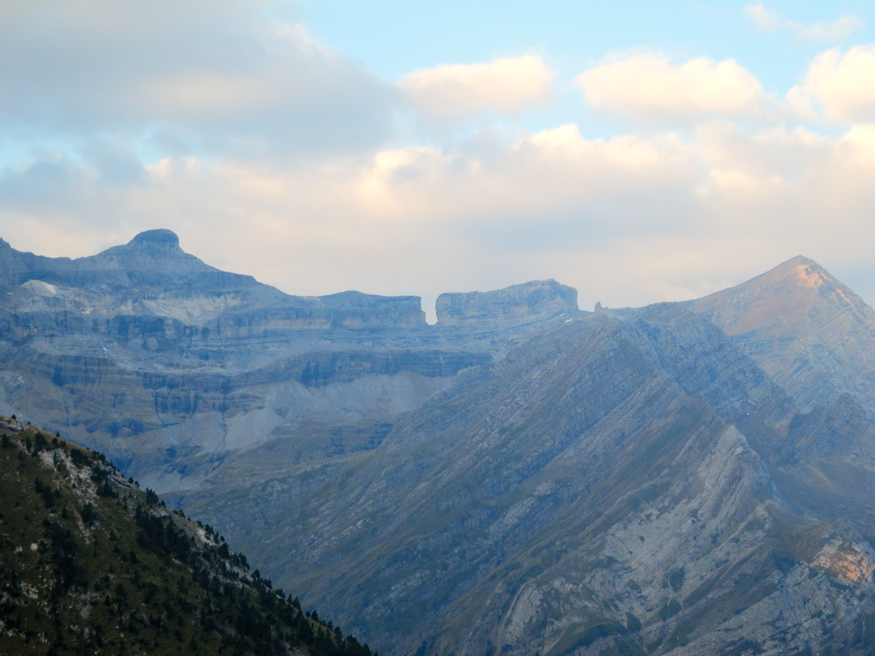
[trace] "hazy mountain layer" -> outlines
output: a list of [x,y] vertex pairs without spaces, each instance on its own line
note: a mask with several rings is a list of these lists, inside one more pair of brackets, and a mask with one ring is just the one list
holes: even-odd
[[[514,315],[513,322],[482,320],[444,328],[426,326],[418,297],[385,297],[349,292],[320,297],[290,296],[245,276],[219,271],[182,251],[173,232],[155,229],[97,255],[74,260],[19,253],[0,240],[0,374],[0,410],[35,419],[85,445],[101,449],[124,469],[160,491],[197,486],[206,474],[240,458],[278,464],[341,456],[375,447],[397,421],[445,386],[459,370],[487,363],[530,330],[562,319],[542,292],[543,282],[514,286],[512,294],[485,295],[476,311],[485,316]],[[565,295],[564,315],[578,316],[572,290],[551,283]],[[522,301],[528,310],[524,318],[515,310]],[[269,444],[269,456],[257,450]]]
[[[251,336],[252,332],[264,335],[287,329],[406,326],[423,325],[426,319],[418,297],[383,297],[350,292],[321,297],[289,296],[248,276],[224,272],[209,266],[180,248],[177,236],[169,230],[151,230],[138,235],[127,245],[113,247],[97,255],[76,259],[43,257],[16,251],[0,240],[0,285],[11,288],[14,297],[7,302],[18,314],[75,311],[92,330],[116,337],[124,336],[128,339],[156,337],[155,333],[180,331],[181,324],[198,326],[201,330],[188,332],[198,339],[209,339],[210,334]],[[12,324],[11,328],[26,330],[27,324]],[[151,317],[151,321],[136,321],[133,317]]]

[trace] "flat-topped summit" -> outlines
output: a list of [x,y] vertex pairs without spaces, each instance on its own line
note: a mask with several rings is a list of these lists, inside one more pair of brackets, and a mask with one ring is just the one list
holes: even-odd
[[137,235],[129,242],[128,246],[144,248],[166,248],[170,249],[179,247],[179,238],[175,233],[167,229],[155,229],[142,232]]
[[[173,277],[180,274],[195,273],[217,273],[219,270],[205,263],[193,255],[185,252],[179,245],[179,237],[170,230],[159,229],[143,231],[126,244],[115,246],[89,258],[78,260],[90,268],[94,267],[99,268],[103,267],[146,270],[156,274]],[[243,278],[253,280],[251,276],[239,276],[241,283]],[[161,260],[161,265],[156,267],[155,260]]]
[[578,311],[576,289],[559,283],[552,279],[540,281],[532,281],[488,292],[446,293],[439,296],[436,303],[436,311],[439,325],[457,325],[496,321],[526,322]]

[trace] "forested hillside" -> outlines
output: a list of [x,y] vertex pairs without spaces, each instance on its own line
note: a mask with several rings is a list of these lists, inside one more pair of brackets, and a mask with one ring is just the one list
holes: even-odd
[[0,418],[0,654],[14,654],[293,654],[367,656],[372,652],[329,622],[320,621],[317,611],[303,611],[296,597],[272,587],[271,581],[251,570],[244,555],[231,552],[223,539],[211,528],[169,511],[152,490],[141,491],[132,479],[125,480],[106,458],[11,418]]

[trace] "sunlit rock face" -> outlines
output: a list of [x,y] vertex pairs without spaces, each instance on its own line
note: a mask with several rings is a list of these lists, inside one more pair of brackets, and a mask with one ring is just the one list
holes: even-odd
[[730,335],[772,378],[792,395],[801,408],[806,410],[833,400],[843,393],[849,393],[871,412],[875,414],[875,312],[859,297],[814,261],[800,256],[787,261],[774,269],[745,283],[689,303],[691,309],[704,315]]

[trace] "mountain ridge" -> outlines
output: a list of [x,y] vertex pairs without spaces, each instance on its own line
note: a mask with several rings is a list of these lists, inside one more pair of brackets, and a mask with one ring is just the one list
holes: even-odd
[[[108,322],[95,323],[84,309],[99,285],[75,292],[46,280],[27,280],[0,302],[0,404],[26,402],[91,443],[105,444],[123,466],[170,493],[170,501],[209,519],[283,584],[307,591],[308,600],[337,610],[339,620],[390,653],[482,654],[486,653],[627,654],[826,653],[831,643],[861,655],[872,644],[875,511],[868,492],[875,487],[875,438],[865,371],[872,310],[815,263],[800,256],[741,286],[695,301],[589,314],[576,310],[576,291],[553,281],[534,281],[495,291],[444,295],[439,325],[393,325],[343,320],[296,326],[266,295],[239,296],[195,314],[171,295],[147,297],[128,280],[114,296],[128,304]],[[158,232],[111,253],[107,261],[124,269],[125,252],[179,253],[175,235]],[[358,312],[373,305],[373,296],[345,292],[320,299],[321,310]]]
[[[448,384],[458,370],[487,363],[531,330],[562,320],[555,312],[537,312],[537,299],[528,298],[534,311],[521,322],[485,318],[462,326],[431,327],[425,323],[419,297],[384,297],[350,291],[318,297],[290,296],[247,277],[220,271],[184,252],[172,231],[156,230],[138,234],[130,242],[78,260],[45,258],[16,251],[3,241],[0,248],[0,322],[0,410],[32,417],[108,454],[129,472],[160,491],[196,485],[205,473],[266,443],[290,449],[289,458],[313,458],[313,453],[338,455],[373,447],[399,418]],[[298,434],[306,449],[287,439]]]

